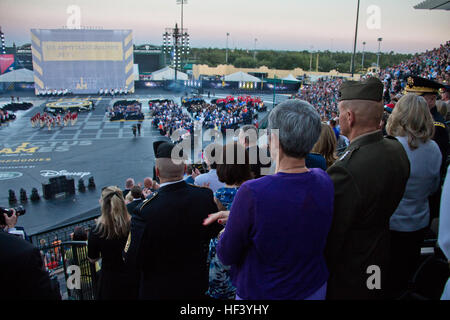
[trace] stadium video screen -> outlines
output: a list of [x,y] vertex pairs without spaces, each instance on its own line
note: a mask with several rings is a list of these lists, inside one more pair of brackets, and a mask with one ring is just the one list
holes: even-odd
[[57,29],[53,30],[43,29],[31,29],[32,51],[35,86],[36,92],[43,90],[56,90],[67,89],[73,93],[80,94],[88,94],[97,93],[102,89],[118,89],[134,91],[133,64],[133,43],[131,30],[94,30],[72,29]]

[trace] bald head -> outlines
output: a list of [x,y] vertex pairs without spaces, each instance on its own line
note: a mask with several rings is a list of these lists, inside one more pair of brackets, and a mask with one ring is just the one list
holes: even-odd
[[347,100],[340,102],[339,107],[343,110],[347,111],[348,110],[352,111],[355,115],[355,125],[359,127],[378,126],[381,120],[383,113],[383,106],[382,101],[378,102],[366,100]]
[[186,167],[184,163],[179,164],[175,164],[170,158],[157,158],[155,165],[157,173],[162,183],[163,180],[167,182],[181,180],[183,177]]
[[339,119],[342,134],[349,138],[351,140],[362,134],[375,131],[380,129],[380,124],[383,114],[383,106],[382,101],[379,102],[367,100],[344,100],[339,103],[340,118]]

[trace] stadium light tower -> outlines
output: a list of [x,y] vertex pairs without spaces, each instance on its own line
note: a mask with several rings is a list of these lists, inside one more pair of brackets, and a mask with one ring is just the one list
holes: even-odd
[[378,38],[377,40],[379,44],[379,46],[377,56],[377,68],[379,68],[379,63],[381,52],[381,43],[383,39],[382,38]]
[[2,54],[6,54],[6,50],[5,41],[4,34],[1,30],[1,26],[0,28],[0,32],[1,44],[1,52]]
[[254,48],[253,59],[256,60],[256,52],[257,38],[255,38],[254,41]]
[[182,57],[189,54],[189,35],[186,29],[180,29],[176,23],[175,28],[166,28],[165,32],[163,35],[163,52],[165,62],[166,60],[166,55],[170,55],[171,59],[171,64],[175,71],[175,82],[177,79],[177,72],[180,68],[181,71]]

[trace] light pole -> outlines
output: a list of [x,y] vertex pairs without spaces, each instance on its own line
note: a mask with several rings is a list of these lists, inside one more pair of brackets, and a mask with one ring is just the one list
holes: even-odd
[[276,94],[276,82],[277,77],[278,76],[274,75],[274,79],[273,92],[273,99],[272,110],[275,106]]
[[[180,32],[183,36],[184,33],[183,24],[183,10],[184,4],[187,4],[187,0],[176,0],[177,4],[181,4],[181,27]],[[183,64],[182,61],[184,53],[185,52],[182,52],[182,56],[178,57],[180,58],[180,61],[179,61],[181,65]],[[182,42],[182,46],[184,46],[184,43],[183,43],[185,39],[184,37],[181,38]]]
[[228,38],[230,34],[227,32],[226,35],[227,36],[226,41],[226,64],[228,64]]
[[358,26],[359,18],[359,14],[360,0],[358,0],[357,5],[356,25],[355,30],[354,46],[353,51],[351,68],[352,78],[354,77],[354,70],[356,50],[357,42]]
[[362,67],[364,70],[364,62],[365,52],[365,48],[366,42],[363,42],[363,46],[362,59]]
[[187,4],[187,0],[176,0],[177,4],[181,4],[181,29],[183,29],[183,5],[186,4]]
[[254,50],[253,59],[256,60],[256,48],[257,40],[255,37],[254,42]]
[[314,46],[311,46],[310,62],[310,73],[312,70],[312,64],[313,54],[313,50]]
[[379,68],[379,63],[381,51],[381,43],[383,39],[382,38],[378,38],[377,40],[379,44],[379,46],[377,56],[377,68]]

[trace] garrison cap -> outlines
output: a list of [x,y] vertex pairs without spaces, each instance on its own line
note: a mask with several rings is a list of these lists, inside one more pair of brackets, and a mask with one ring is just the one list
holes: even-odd
[[363,81],[347,81],[342,84],[339,90],[339,101],[350,100],[369,100],[378,102],[382,101],[384,85],[378,78],[370,77]]
[[[172,151],[176,145],[174,143],[170,142],[161,142],[157,147],[157,151],[155,155],[156,158],[172,158]],[[183,156],[182,148],[177,156],[178,156],[180,160],[181,158],[182,160]]]
[[407,80],[407,84],[405,90],[406,93],[414,93],[418,95],[422,95],[427,93],[438,94],[440,89],[445,87],[441,84],[436,82],[428,79],[416,76],[410,76]]

